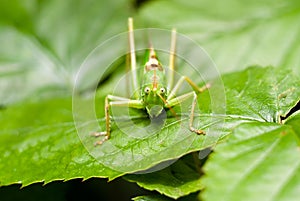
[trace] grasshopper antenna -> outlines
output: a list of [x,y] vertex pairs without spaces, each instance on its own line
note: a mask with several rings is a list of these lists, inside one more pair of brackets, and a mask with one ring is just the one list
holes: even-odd
[[168,88],[171,89],[173,87],[174,77],[175,54],[176,46],[176,29],[173,28],[172,30],[171,37],[170,54],[169,60],[169,64],[168,79],[169,79],[168,84]]
[[[138,89],[137,73],[136,68],[136,63],[135,46],[134,41],[133,24],[133,20],[130,16],[130,18],[128,18],[128,32],[129,42],[130,56],[131,70],[132,74],[133,88],[134,90]],[[134,94],[135,98],[139,98],[139,96],[137,92],[135,90]]]

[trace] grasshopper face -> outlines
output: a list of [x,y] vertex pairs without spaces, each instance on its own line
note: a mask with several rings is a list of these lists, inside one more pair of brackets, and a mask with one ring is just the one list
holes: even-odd
[[147,112],[151,118],[154,118],[160,115],[164,108],[166,97],[166,88],[159,84],[158,87],[159,88],[153,88],[153,85],[145,85],[143,89],[144,92],[142,96],[145,107],[147,111]]

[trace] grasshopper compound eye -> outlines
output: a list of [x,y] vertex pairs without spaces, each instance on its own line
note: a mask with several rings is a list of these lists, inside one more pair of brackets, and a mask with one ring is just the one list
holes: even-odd
[[166,90],[164,89],[166,88],[160,88],[160,93],[163,94],[164,94]]
[[149,87],[145,87],[144,92],[147,94],[151,93],[150,92],[150,88]]

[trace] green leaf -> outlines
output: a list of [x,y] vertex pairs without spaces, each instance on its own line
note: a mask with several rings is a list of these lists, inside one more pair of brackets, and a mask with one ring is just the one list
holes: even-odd
[[[258,122],[265,123],[266,118],[263,114],[259,115],[261,111],[269,111],[267,114],[275,114],[279,111],[284,111],[295,104],[292,100],[298,97],[298,91],[292,91],[284,96],[283,100],[279,99],[281,93],[298,85],[299,81],[287,72],[282,72],[278,69],[253,67],[245,71],[222,77],[227,87],[227,115],[215,114],[213,119],[209,113],[196,114],[195,122],[197,127],[206,129],[208,136],[198,136],[188,130],[188,116],[183,115],[183,119],[169,118],[161,124],[149,124],[149,119],[141,116],[131,116],[134,126],[126,112],[121,116],[114,116],[111,139],[100,146],[93,146],[98,139],[91,137],[90,133],[99,129],[99,124],[103,129],[105,124],[103,111],[104,97],[96,99],[96,103],[90,98],[82,100],[82,104],[76,105],[81,109],[83,114],[88,114],[86,108],[101,105],[97,113],[102,118],[95,122],[91,121],[78,122],[76,129],[73,122],[74,108],[70,99],[53,99],[19,105],[0,110],[1,128],[0,142],[1,146],[0,154],[1,168],[5,169],[0,176],[1,185],[7,185],[13,183],[21,183],[25,185],[39,181],[68,180],[73,178],[106,177],[112,179],[125,174],[148,169],[162,162],[178,158],[188,153],[203,149],[209,146],[213,146],[225,136],[230,134],[232,129],[243,122]],[[161,186],[155,189],[172,197],[177,197],[192,192],[201,187],[187,189],[188,183],[183,182],[181,192],[172,192],[168,186]],[[209,93],[207,92],[201,95],[202,105],[210,105]],[[250,112],[245,107],[255,101]],[[272,78],[273,83],[264,85],[264,81]],[[264,97],[266,102],[259,103],[260,97]],[[237,99],[236,95],[242,92],[243,96]],[[238,88],[235,82],[239,82],[242,87]],[[278,83],[282,83],[279,88],[273,86],[278,86]],[[277,82],[283,78],[285,82]],[[209,133],[217,134],[210,137]],[[275,120],[269,117],[270,122]],[[262,105],[267,106],[262,110]],[[193,184],[198,184],[196,179]],[[272,91],[268,87],[276,89]],[[141,110],[135,114],[141,114]],[[146,130],[140,129],[146,126]],[[89,152],[81,144],[83,143]],[[279,104],[273,105],[274,101]],[[147,176],[142,176],[147,180]],[[184,176],[182,181],[186,181]]]
[[298,102],[300,95],[300,91],[297,89],[300,84],[300,78],[291,71],[284,69],[269,67],[263,69],[256,66],[246,69],[245,71],[233,73],[223,76],[223,79],[226,90],[226,97],[227,101],[226,106],[228,116],[239,117],[264,122],[280,122],[280,115],[286,114]]
[[[201,177],[200,167],[196,167],[195,161],[198,162],[198,158],[194,159],[192,155],[189,155],[177,161],[177,162],[166,168],[162,170],[156,172],[143,174],[137,174],[124,176],[126,180],[137,182],[138,185],[146,189],[151,190],[156,190],[162,194],[172,198],[176,199],[180,197],[185,196],[193,192],[199,191],[203,187],[200,182],[200,175]],[[197,157],[197,153],[194,153],[196,158]]]
[[299,147],[299,136],[297,136],[299,128],[299,118],[290,118],[285,125],[278,124],[280,121],[279,116],[287,113],[299,101],[300,93],[296,86],[299,86],[299,77],[286,70],[270,68],[261,69],[253,67],[241,72],[233,73],[223,77],[224,83],[226,87],[227,107],[227,115],[237,117],[252,119],[251,122],[241,124],[234,128],[232,134],[227,143],[217,146],[204,168],[205,176],[202,182],[205,187],[205,191],[201,193],[203,200],[296,200],[292,192],[297,191],[300,181],[298,175],[300,162]]
[[[74,86],[76,81],[76,74],[84,60],[93,49],[110,37],[121,32],[126,30],[126,21],[129,13],[128,0],[103,2],[94,0],[83,1],[77,0],[55,1],[28,1],[16,0],[8,2],[1,0],[0,13],[4,16],[0,20],[0,40],[1,44],[0,55],[0,104],[11,104],[33,96],[37,99],[45,97],[61,96],[63,94],[71,95]],[[106,52],[114,52],[117,47],[111,46],[106,49]],[[107,56],[103,55],[98,55],[98,59],[102,60]],[[100,78],[94,79],[90,78],[95,85]],[[118,16],[113,14],[118,12]]]
[[54,99],[37,103],[30,103],[19,105],[5,109],[0,112],[0,118],[1,122],[0,129],[0,170],[0,186],[16,183],[22,184],[24,186],[37,182],[43,182],[48,183],[54,180],[69,180],[75,178],[80,178],[87,179],[91,177],[115,177],[121,174],[103,165],[90,156],[77,136],[73,121],[71,103],[71,98],[65,99]]
[[300,19],[299,9],[300,7],[299,1],[295,0],[286,1],[280,0],[275,2],[271,0],[253,1],[238,1],[234,0],[224,1],[203,1],[191,0],[192,1],[179,0],[165,1],[162,0],[158,1],[150,1],[142,7],[139,13],[139,20],[144,23],[148,27],[158,27],[166,29],[176,28],[179,32],[187,35],[201,44],[201,45],[213,59],[221,72],[226,72],[240,70],[250,65],[258,64],[262,66],[271,65],[281,67],[286,67],[293,68],[294,72],[299,74],[299,69],[300,62],[299,57],[300,49],[298,44],[299,26],[295,26]]
[[287,124],[291,126],[292,126],[293,129],[300,139],[300,131],[299,127],[300,117],[299,112],[298,114],[289,119],[288,120],[286,123]]
[[298,196],[300,180],[300,161],[299,146],[300,139],[296,134],[294,128],[289,125],[281,125],[270,123],[253,122],[243,124],[234,129],[233,134],[226,144],[221,145],[216,148],[204,168],[206,176],[202,181],[206,187],[201,197],[205,200],[228,200],[232,201],[239,200],[297,200]]

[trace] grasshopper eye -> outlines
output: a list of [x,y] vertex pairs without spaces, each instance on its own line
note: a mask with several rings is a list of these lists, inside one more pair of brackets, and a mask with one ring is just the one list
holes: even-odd
[[166,89],[165,91],[165,88],[160,88],[160,91],[162,94],[165,93]]
[[147,94],[151,93],[150,92],[150,88],[149,87],[145,87],[144,92]]

